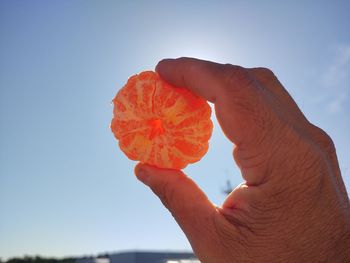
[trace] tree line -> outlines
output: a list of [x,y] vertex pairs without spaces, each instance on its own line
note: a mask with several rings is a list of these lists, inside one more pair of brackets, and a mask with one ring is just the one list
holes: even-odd
[[76,262],[76,258],[70,257],[72,258],[65,258],[61,259],[53,258],[49,258],[37,256],[25,256],[23,257],[17,257],[11,258],[6,261],[3,261],[0,257],[0,263],[74,263]]

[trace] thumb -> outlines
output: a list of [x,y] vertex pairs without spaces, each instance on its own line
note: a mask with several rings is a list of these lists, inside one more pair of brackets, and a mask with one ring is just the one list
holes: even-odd
[[205,241],[206,243],[212,239],[213,235],[212,231],[215,229],[214,222],[214,217],[217,212],[216,208],[208,199],[201,189],[196,184],[196,183],[179,170],[165,169],[161,169],[151,166],[139,163],[135,168],[135,173],[138,179],[145,184],[150,187],[153,192],[157,195],[165,206],[171,213],[186,235],[194,249],[204,245],[202,242]]

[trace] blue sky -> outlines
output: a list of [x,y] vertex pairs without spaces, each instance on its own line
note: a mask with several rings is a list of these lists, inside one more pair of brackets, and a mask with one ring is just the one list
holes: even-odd
[[[46,256],[80,255],[134,249],[159,249],[190,250],[188,242],[169,214],[152,193],[134,178],[133,172],[134,162],[129,160],[121,153],[109,128],[112,112],[110,101],[131,75],[147,69],[153,69],[160,59],[168,57],[190,56],[219,62],[237,64],[248,67],[263,66],[271,68],[289,91],[309,119],[331,135],[336,145],[341,168],[348,190],[350,189],[350,102],[350,21],[348,1],[254,1],[65,1],[38,1],[0,0],[0,255],[3,259],[26,254],[40,254]],[[234,186],[241,181],[240,173],[232,159],[232,144],[223,136],[216,122],[208,154],[198,163],[190,166],[185,170],[204,190],[212,201],[219,204],[224,200],[221,190],[229,178]]]

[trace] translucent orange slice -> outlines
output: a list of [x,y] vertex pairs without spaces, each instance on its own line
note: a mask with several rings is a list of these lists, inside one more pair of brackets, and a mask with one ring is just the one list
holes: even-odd
[[120,89],[113,101],[114,105],[114,116],[111,123],[111,129],[115,136],[119,141],[119,145],[121,149],[130,159],[139,161],[162,168],[168,168],[181,169],[187,166],[187,164],[196,162],[200,160],[208,150],[208,142],[212,133],[211,109],[207,102],[185,89],[172,87],[161,79],[157,73],[150,71],[146,71],[136,75],[132,76],[124,87]]

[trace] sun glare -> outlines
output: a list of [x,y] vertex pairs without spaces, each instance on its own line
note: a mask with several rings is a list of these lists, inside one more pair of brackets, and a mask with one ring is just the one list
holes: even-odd
[[180,38],[178,36],[166,38],[163,43],[160,43],[156,50],[156,54],[163,58],[169,57],[173,58],[180,57],[192,57],[222,63],[228,63],[227,59],[232,56],[237,57],[234,54],[234,47],[229,47],[228,45],[229,41],[225,41],[226,38],[223,36],[214,36],[210,37],[203,34],[196,34],[195,38],[192,34],[182,34]]

